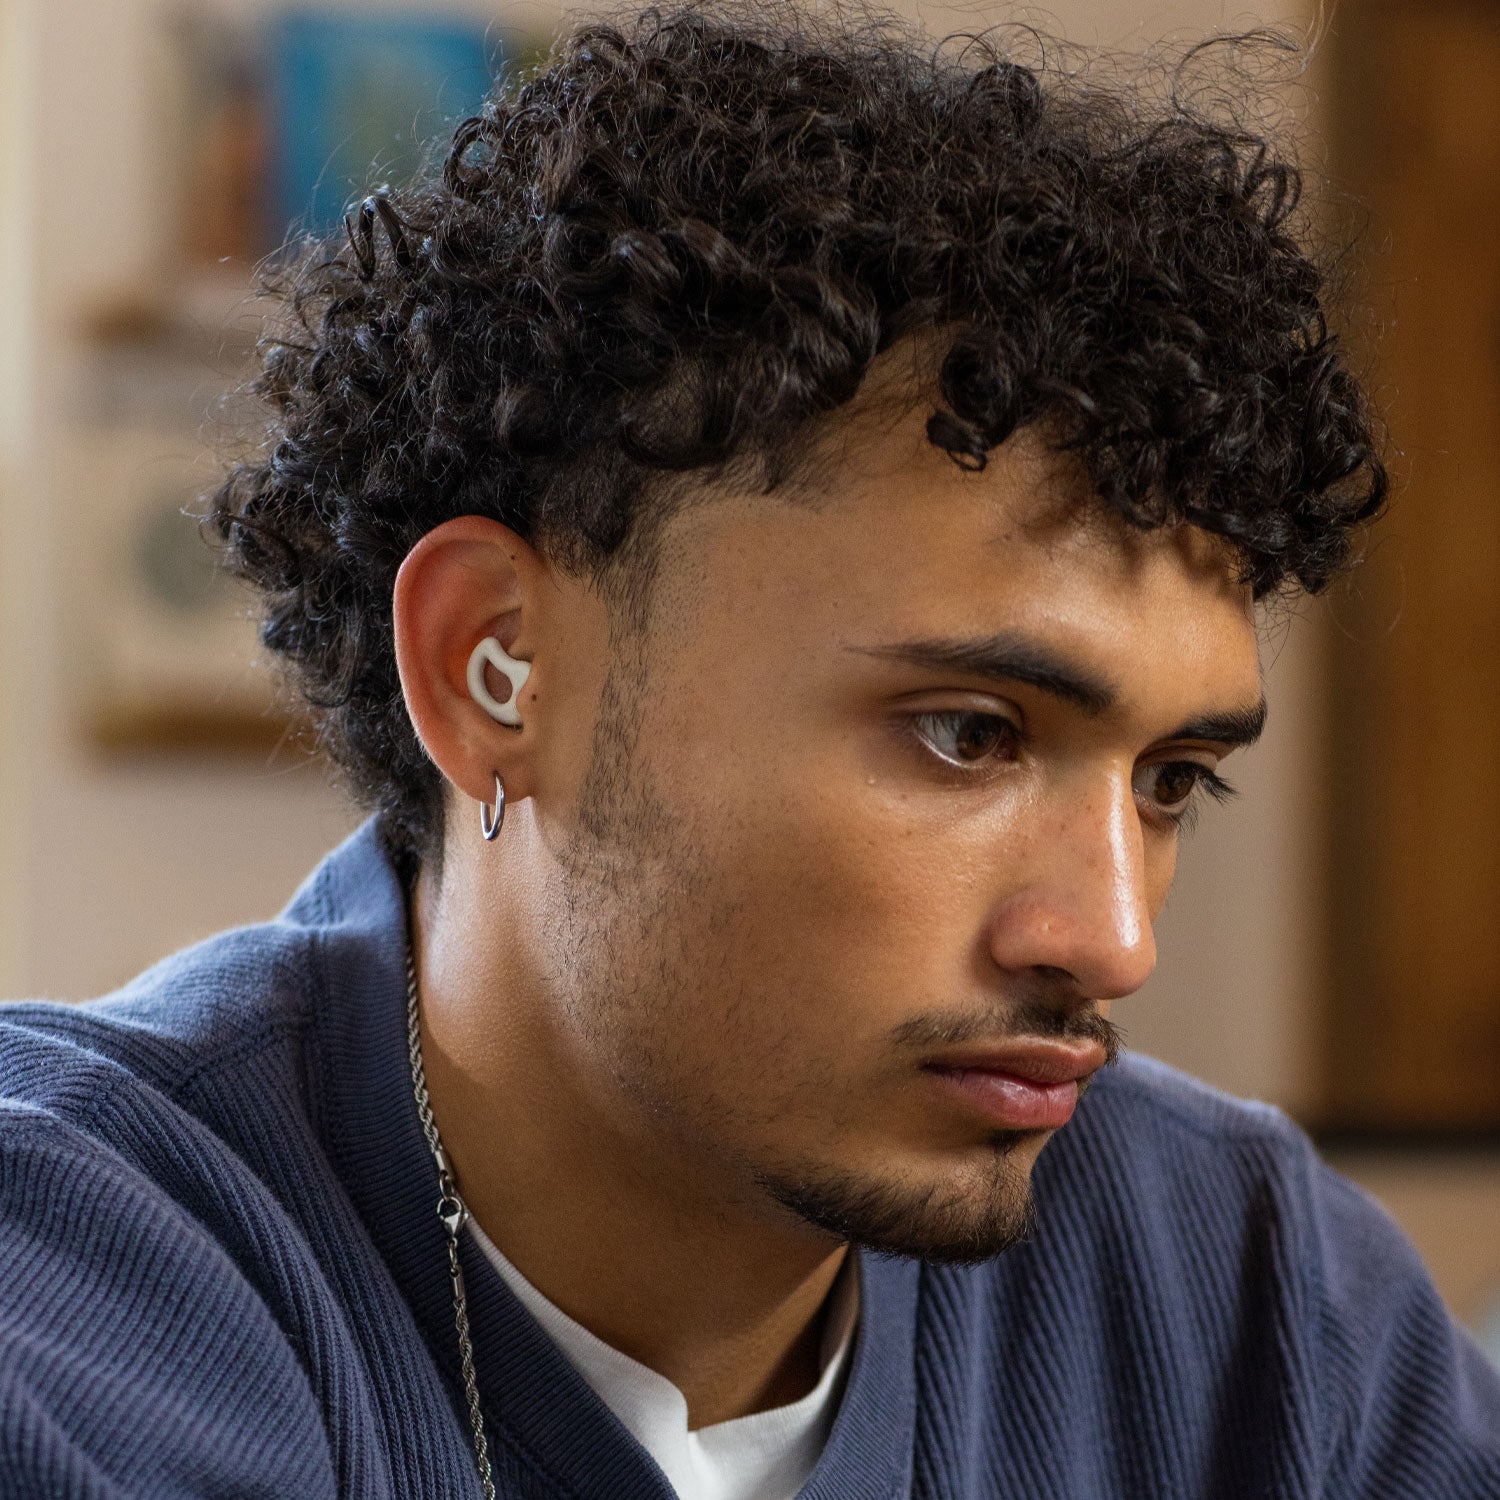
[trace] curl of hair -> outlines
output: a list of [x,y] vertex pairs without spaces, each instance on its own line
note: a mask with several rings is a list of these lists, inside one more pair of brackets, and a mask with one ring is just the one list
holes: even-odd
[[[677,475],[750,471],[769,492],[793,475],[815,419],[851,400],[877,354],[923,328],[946,338],[929,438],[974,470],[1014,431],[1038,421],[1083,463],[1099,502],[1144,527],[1188,523],[1229,538],[1258,597],[1289,583],[1316,592],[1346,560],[1352,530],[1381,506],[1387,484],[1365,399],[1325,321],[1326,280],[1299,212],[1300,172],[1225,96],[1200,50],[1158,90],[1059,65],[1032,33],[1012,29],[931,45],[890,17],[720,0],[579,23],[523,87],[500,90],[455,133],[440,173],[359,204],[342,243],[307,241],[264,277],[282,312],[254,385],[269,416],[264,445],[228,472],[208,518],[231,564],[262,596],[264,636],[317,712],[325,744],[397,849],[422,858],[441,850],[442,786],[404,711],[392,640],[392,579],[413,542],[449,517],[476,512],[502,521],[570,567],[601,575]],[[1275,36],[1223,42],[1236,60],[1283,46]]]

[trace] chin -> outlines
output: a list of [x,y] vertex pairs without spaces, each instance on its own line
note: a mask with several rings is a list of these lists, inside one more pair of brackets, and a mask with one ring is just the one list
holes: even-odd
[[874,1251],[942,1263],[978,1265],[1033,1237],[1037,1219],[1030,1184],[1030,1168],[1046,1137],[1038,1141],[1038,1132],[992,1132],[982,1159],[946,1172],[930,1169],[905,1179],[826,1164],[805,1164],[798,1170],[761,1173],[759,1183],[772,1199],[806,1223],[851,1244]]

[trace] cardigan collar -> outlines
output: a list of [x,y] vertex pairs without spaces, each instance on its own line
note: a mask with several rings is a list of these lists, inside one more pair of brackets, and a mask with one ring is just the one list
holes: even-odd
[[[417,1321],[461,1415],[463,1409],[444,1230],[437,1217],[437,1180],[413,1100],[407,1044],[405,978],[406,904],[403,890],[371,818],[323,861],[288,907],[285,918],[310,927],[315,937],[314,985],[317,1044],[316,1117],[339,1176]],[[546,1477],[551,1492],[626,1500],[675,1500],[664,1475],[513,1294],[467,1233],[460,1245],[480,1392],[492,1440]],[[825,1448],[798,1500],[839,1500],[907,1493],[915,1426],[914,1337],[919,1268],[915,1261],[860,1251],[863,1307],[846,1388]]]

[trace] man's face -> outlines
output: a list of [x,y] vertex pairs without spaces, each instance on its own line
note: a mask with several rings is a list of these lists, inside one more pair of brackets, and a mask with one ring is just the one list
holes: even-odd
[[[1095,1069],[1113,1049],[1109,1003],[1141,986],[1154,965],[1152,926],[1172,879],[1181,812],[1262,701],[1251,604],[1222,545],[1191,529],[1147,533],[1079,511],[1071,470],[1025,432],[996,451],[984,473],[964,473],[926,439],[922,404],[901,414],[867,408],[843,427],[841,454],[822,481],[829,498],[814,508],[757,497],[720,499],[677,515],[667,528],[647,626],[615,654],[575,796],[537,800],[537,827],[556,864],[562,917],[544,941],[570,1060],[597,1116],[690,1194],[703,1190],[765,1216],[899,1253],[966,1260],[998,1253],[1027,1228],[1031,1168],[1077,1091],[1046,1076]],[[978,1061],[1043,1077],[1015,1087],[960,1070]]]

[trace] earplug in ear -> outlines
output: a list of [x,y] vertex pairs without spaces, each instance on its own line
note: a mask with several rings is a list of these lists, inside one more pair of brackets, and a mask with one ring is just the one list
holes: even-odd
[[[511,658],[493,637],[485,637],[476,646],[468,662],[467,683],[471,696],[491,717],[503,724],[519,727],[521,720],[517,705],[520,692],[530,673],[531,663]],[[484,669],[486,662],[509,679],[512,690],[510,699],[503,703],[495,699],[485,684]]]

